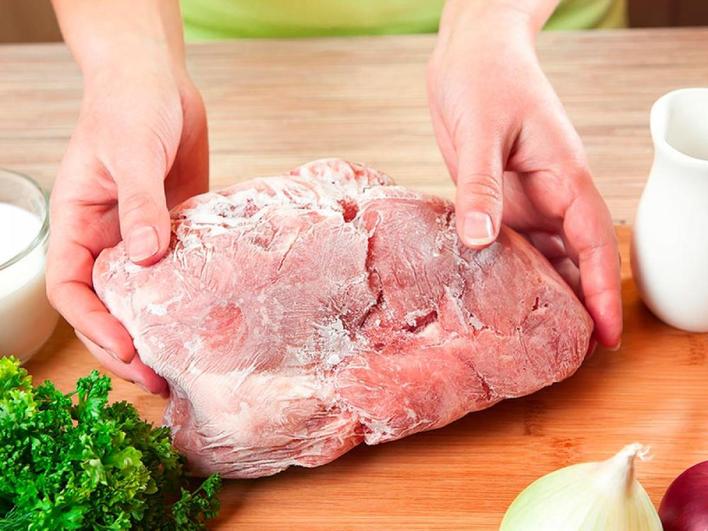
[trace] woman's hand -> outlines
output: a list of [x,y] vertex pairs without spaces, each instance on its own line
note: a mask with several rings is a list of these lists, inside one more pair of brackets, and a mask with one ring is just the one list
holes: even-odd
[[596,337],[601,344],[613,348],[620,345],[622,321],[618,251],[610,213],[592,181],[581,142],[552,87],[540,68],[534,49],[534,38],[553,8],[554,2],[529,0],[516,3],[466,0],[459,2],[452,0],[445,8],[436,49],[429,64],[428,77],[429,97],[433,123],[438,143],[451,175],[457,184],[456,205],[457,230],[463,242],[471,247],[483,247],[494,241],[503,222],[521,232],[545,254],[572,286],[576,287],[596,325]]
[[75,329],[79,337],[99,361],[117,375],[140,385],[152,393],[167,393],[167,383],[137,358],[130,335],[97,298],[92,287],[92,269],[98,253],[124,239],[130,259],[136,264],[149,265],[159,260],[166,252],[170,239],[170,221],[168,208],[193,195],[208,190],[208,147],[205,109],[199,93],[187,75],[183,62],[168,54],[165,47],[150,42],[143,45],[129,41],[116,48],[103,47],[101,61],[88,61],[91,65],[84,69],[84,96],[79,119],[63,161],[52,193],[51,210],[52,229],[48,259],[47,288],[51,302]]

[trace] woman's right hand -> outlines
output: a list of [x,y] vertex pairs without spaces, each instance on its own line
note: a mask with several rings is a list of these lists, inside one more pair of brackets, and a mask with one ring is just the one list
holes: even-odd
[[187,74],[183,63],[161,52],[162,47],[149,45],[119,49],[105,65],[84,69],[84,95],[79,120],[60,168],[51,199],[51,231],[47,275],[47,291],[51,302],[75,329],[77,335],[100,362],[118,376],[138,384],[151,393],[167,394],[167,383],[141,362],[135,351],[132,339],[117,319],[110,314],[92,290],[92,271],[95,259],[101,251],[124,240],[129,257],[135,264],[148,265],[159,260],[166,252],[170,239],[170,221],[168,208],[208,188],[208,149],[206,115],[201,96]]

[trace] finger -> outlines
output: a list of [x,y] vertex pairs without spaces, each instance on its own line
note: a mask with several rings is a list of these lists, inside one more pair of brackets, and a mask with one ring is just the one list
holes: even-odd
[[195,89],[184,104],[184,125],[178,151],[172,167],[165,181],[166,198],[168,207],[171,208],[193,196],[208,191],[209,183],[209,159],[208,134],[205,109],[200,95]]
[[604,202],[591,181],[588,174],[574,180],[573,193],[574,197],[567,207],[564,217],[563,228],[567,243],[577,255],[585,304],[596,325],[596,335],[599,342],[608,348],[618,348],[621,340],[622,326],[621,285],[617,242],[610,214]]
[[116,318],[110,314],[91,289],[91,277],[94,259],[90,251],[63,234],[63,227],[60,223],[51,239],[47,270],[47,295],[52,304],[74,328],[79,330],[98,344],[116,360],[123,363],[129,363],[135,355],[132,338]]
[[531,232],[527,232],[526,235],[530,243],[550,261],[558,259],[564,259],[568,257],[568,254],[563,240],[559,235],[538,231]]
[[433,129],[437,145],[453,182],[456,182],[457,172],[457,156],[448,131],[442,118],[436,106],[431,104],[430,110]]
[[52,303],[71,325],[80,330],[98,344],[116,361],[122,363],[130,363],[136,355],[131,337],[117,319],[110,314],[90,289],[85,284],[78,282],[63,282],[50,291]]
[[582,303],[584,296],[582,292],[581,278],[579,269],[573,261],[567,257],[561,257],[550,260],[551,264],[565,282],[573,291]]
[[135,152],[129,160],[121,160],[111,168],[107,168],[117,185],[118,205],[120,228],[129,258],[136,264],[149,265],[159,260],[166,252],[170,238],[170,219],[167,207],[164,182],[167,172],[168,164],[164,150],[153,142]]
[[458,234],[466,245],[473,248],[481,248],[493,242],[498,235],[501,226],[503,209],[503,161],[504,157],[502,145],[495,135],[473,129],[462,135],[457,143],[458,162],[457,167],[456,218]]
[[169,396],[169,388],[167,382],[159,376],[150,368],[143,364],[139,357],[135,356],[133,360],[128,364],[117,361],[108,353],[102,348],[79,331],[75,330],[77,336],[91,353],[99,362],[103,366],[120,378],[136,384],[142,388],[147,392],[160,395],[165,397]]
[[441,98],[438,92],[440,86],[435,62],[431,59],[427,65],[426,86],[428,98],[429,108],[435,139],[451,178],[455,183],[457,175],[457,155],[452,139],[445,120],[441,110]]
[[528,174],[505,171],[503,175],[503,195],[504,199],[503,210],[503,223],[521,232],[541,232],[557,234],[562,231],[562,220],[553,218],[543,214],[539,211],[535,202],[530,195],[527,186],[530,179]]
[[577,265],[568,255],[566,247],[563,239],[560,235],[547,233],[547,232],[537,231],[523,234],[526,238],[540,253],[544,255],[549,262],[582,302],[583,297],[580,280],[580,273]]

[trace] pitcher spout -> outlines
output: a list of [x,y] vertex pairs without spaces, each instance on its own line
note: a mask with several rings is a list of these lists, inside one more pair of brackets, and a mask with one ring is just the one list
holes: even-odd
[[665,158],[667,163],[684,166],[688,169],[708,172],[708,88],[686,88],[669,92],[656,101],[652,107],[650,115],[650,128],[655,150],[655,157],[661,161]]

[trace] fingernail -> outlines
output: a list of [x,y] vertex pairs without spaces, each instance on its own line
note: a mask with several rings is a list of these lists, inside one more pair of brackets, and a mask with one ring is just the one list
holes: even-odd
[[620,350],[621,346],[621,341],[614,346],[609,348],[610,351],[615,352]]
[[137,386],[146,393],[150,394],[150,393],[146,387],[143,384],[139,382],[134,382],[136,386]]
[[128,255],[132,261],[139,262],[147,259],[155,255],[158,251],[159,245],[157,232],[155,228],[151,226],[145,226],[136,229],[129,234],[126,243]]
[[491,217],[486,213],[477,211],[473,211],[466,214],[464,219],[463,232],[465,243],[472,246],[489,244],[493,241],[494,235],[494,231]]

